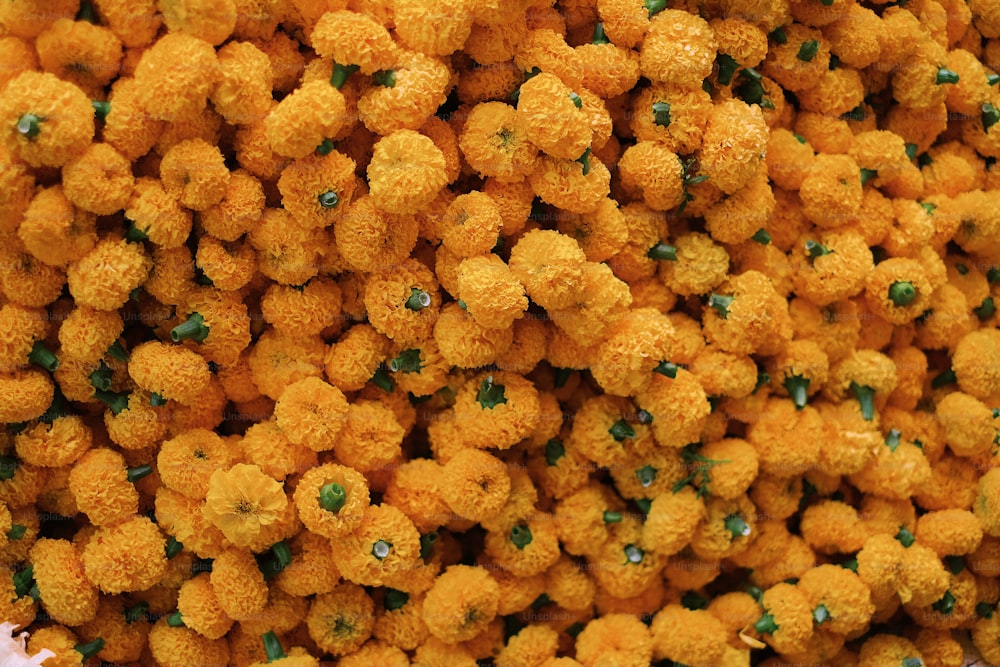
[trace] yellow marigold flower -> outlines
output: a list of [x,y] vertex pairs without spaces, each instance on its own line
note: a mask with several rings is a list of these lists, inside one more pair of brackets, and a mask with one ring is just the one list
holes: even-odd
[[217,57],[212,45],[200,38],[183,32],[174,32],[163,36],[144,52],[135,70],[136,93],[138,101],[145,113],[156,119],[171,120],[204,108],[206,99],[220,79],[220,70]]
[[451,365],[445,361],[432,337],[421,343],[419,348],[410,348],[397,344],[389,354],[388,368],[393,373],[392,379],[401,390],[411,393],[415,396],[430,396],[448,384]]
[[268,600],[268,587],[251,553],[243,549],[229,548],[215,558],[209,578],[214,595],[224,615],[237,621],[251,617],[263,610]]
[[306,228],[327,227],[343,218],[351,203],[357,182],[354,161],[337,151],[332,151],[325,155],[313,154],[294,161],[283,170],[278,185],[284,208],[290,211],[296,222]]
[[423,619],[424,594],[410,594],[394,589],[388,589],[383,599],[383,610],[377,614],[373,631],[373,635],[386,643],[404,650],[413,650],[426,641],[430,633]]
[[0,104],[0,142],[15,156],[34,167],[63,165],[85,151],[90,144],[95,130],[93,108],[85,93],[72,83],[60,80],[50,73],[28,72],[21,73],[4,87],[4,96]]
[[258,466],[239,463],[226,471],[218,470],[212,473],[202,512],[206,519],[221,530],[226,537],[237,546],[247,546],[263,528],[278,521],[287,504],[287,499],[282,490],[282,485],[264,474]]
[[86,577],[82,560],[77,550],[70,541],[42,538],[37,541],[31,549],[30,554],[34,578],[40,592],[42,606],[52,619],[65,625],[76,626],[89,621],[96,615],[99,602],[98,590]]
[[0,369],[7,372],[13,372],[32,363],[31,356],[36,342],[44,345],[50,329],[48,312],[40,309],[31,309],[8,303],[0,308],[0,336]]
[[340,390],[315,377],[306,378],[286,387],[275,405],[275,415],[278,426],[292,443],[304,445],[317,452],[332,449],[336,438],[343,428],[348,417],[348,405],[346,399]]
[[90,428],[78,415],[67,415],[50,421],[51,423],[40,422],[30,425],[14,437],[14,447],[20,460],[31,465],[54,468],[70,465],[82,456],[93,445],[93,436]]
[[71,293],[78,304],[101,310],[115,310],[126,303],[130,292],[145,281],[152,264],[139,245],[109,237],[99,241],[91,251],[77,261],[70,264],[67,270],[67,281]]
[[[331,592],[340,580],[340,573],[335,564],[331,542],[328,538],[308,530],[301,530],[291,541],[292,562],[274,577],[274,584],[278,589],[291,595],[303,597]],[[265,588],[264,601],[269,599]],[[250,561],[256,567],[255,560]]]
[[634,88],[639,76],[639,59],[635,51],[612,44],[591,43],[576,46],[574,50],[584,72],[587,88],[604,100],[613,98]]
[[217,51],[221,73],[221,81],[210,95],[215,109],[229,122],[234,124],[247,125],[265,117],[271,107],[271,91],[273,84],[273,75],[269,59],[260,49],[248,42],[238,42],[232,41]]
[[653,210],[662,211],[671,210],[682,201],[684,193],[684,185],[682,180],[684,169],[676,154],[657,142],[651,141],[641,141],[626,149],[620,159],[619,165],[623,185],[640,192],[644,203]]
[[445,210],[442,222],[441,235],[444,246],[450,251],[461,257],[471,257],[489,252],[496,244],[501,230],[502,220],[499,210],[490,196],[482,192],[474,190],[456,197]]
[[168,150],[161,161],[160,172],[163,186],[167,193],[177,198],[181,205],[197,211],[201,211],[219,203],[225,196],[230,175],[224,163],[224,159],[218,147],[211,145],[200,139],[193,139],[177,143]]
[[575,240],[568,236],[552,230],[532,230],[520,238],[511,250],[509,264],[511,270],[523,285],[532,301],[547,309],[565,308],[577,300],[581,294],[579,285],[582,281],[582,266],[586,261],[586,256]]
[[412,130],[399,130],[384,137],[375,143],[372,157],[367,169],[370,191],[376,207],[387,212],[400,214],[416,212],[430,203],[448,182],[445,157],[431,139]]
[[36,44],[40,64],[44,70],[76,85],[88,95],[93,95],[117,77],[122,56],[122,44],[113,31],[108,28],[85,21],[79,21],[63,18],[57,20],[37,37]]
[[114,450],[106,448],[95,448],[88,451],[76,462],[70,475],[69,485],[80,511],[84,512],[95,526],[104,526],[113,524],[137,512],[139,496],[134,486],[130,481],[123,456]]
[[0,39],[0,60],[4,65],[4,70],[0,77],[0,90],[4,87],[9,81],[25,71],[35,71],[39,69],[38,59],[34,47],[24,39],[10,34]]
[[127,48],[144,47],[152,43],[163,23],[161,14],[157,10],[155,0],[96,0],[94,4],[101,19],[110,28]]
[[223,638],[213,640],[187,627],[173,627],[168,624],[168,617],[164,616],[151,628],[148,639],[149,650],[155,661],[165,667],[181,667],[194,664],[218,667],[228,664],[230,653],[227,641]]
[[157,471],[164,485],[196,500],[204,499],[208,491],[210,478],[215,472],[229,469],[233,462],[233,452],[228,444],[216,434],[204,429],[192,429],[162,443],[157,456]]
[[62,185],[66,196],[75,206],[99,215],[109,215],[126,207],[134,183],[130,163],[108,143],[94,143],[82,155],[66,164],[62,171]]
[[138,346],[131,351],[131,359],[129,363],[129,374],[136,384],[152,393],[156,393],[169,400],[176,400],[183,405],[192,405],[198,402],[201,394],[207,387],[212,377],[206,362],[200,355],[182,346],[170,345],[156,341],[149,341]]
[[375,622],[374,603],[361,586],[346,582],[339,585],[331,592],[317,596],[311,603],[306,619],[309,635],[319,648],[336,656],[351,654],[369,639]]
[[406,260],[416,244],[419,232],[418,222],[408,210],[398,214],[386,211],[379,207],[374,196],[363,196],[354,200],[334,228],[337,249],[346,265],[358,271],[377,271],[396,266]]
[[221,241],[215,237],[205,234],[199,239],[195,262],[206,278],[212,281],[212,285],[220,290],[235,291],[244,287],[253,279],[257,269],[257,256],[253,248],[246,241],[230,242]]
[[517,104],[517,116],[528,140],[553,157],[571,160],[579,159],[591,142],[593,133],[582,110],[583,103],[581,97],[553,74],[541,73],[531,78],[521,86]]
[[403,573],[416,566],[420,552],[420,536],[412,522],[402,511],[390,505],[369,505],[365,509],[361,525],[352,533],[342,536],[339,549],[335,553],[336,563],[344,578],[357,584],[378,586],[383,585],[386,579]]
[[668,150],[683,154],[692,153],[700,147],[703,134],[708,122],[712,105],[711,97],[700,86],[690,87],[668,83],[655,83],[641,90],[633,99],[631,105],[632,114],[629,121],[630,127],[640,142],[658,141]]
[[462,48],[471,33],[474,15],[470,10],[472,3],[467,0],[446,0],[430,5],[420,0],[400,0],[393,4],[393,14],[396,25],[396,32],[401,42],[409,48],[434,56],[447,56]]
[[470,315],[482,326],[493,329],[507,328],[524,315],[528,302],[524,288],[501,258],[492,254],[464,259],[458,267],[458,298],[461,299]]
[[504,520],[497,525],[491,525],[485,537],[485,553],[500,567],[522,577],[541,574],[559,559],[559,542],[551,516],[543,513],[537,513],[523,519]]
[[250,352],[249,363],[252,377],[259,390],[273,400],[277,400],[286,387],[306,377],[318,377],[322,372],[326,346],[318,336],[297,336],[283,335],[271,329],[264,333]]
[[701,81],[711,74],[717,48],[717,43],[711,28],[705,20],[684,10],[667,9],[658,13],[651,19],[640,49],[640,72],[652,81],[678,84],[693,87],[701,85]]
[[[12,232],[16,229],[35,194],[35,179],[33,171],[30,167],[14,157],[6,147],[0,145],[0,193],[0,221],[0,231],[7,232]],[[0,47],[2,47],[2,39],[0,39]],[[0,79],[0,86],[4,85]]]
[[577,240],[588,261],[593,262],[604,262],[622,251],[628,242],[629,228],[626,216],[619,208],[616,201],[607,197],[594,211],[581,215],[565,213],[557,217],[556,227],[561,233]]
[[478,635],[496,616],[500,595],[499,586],[484,569],[461,565],[452,565],[436,579],[433,587],[428,591],[423,603],[423,619],[432,635],[442,641],[452,644],[470,639]]
[[299,479],[294,496],[294,500],[298,516],[309,530],[334,540],[359,528],[369,501],[368,485],[364,477],[354,469],[330,463],[310,469]]
[[400,455],[405,431],[388,407],[377,401],[356,401],[349,406],[344,426],[336,440],[334,447],[339,461],[362,472],[372,471],[388,464]]
[[545,202],[564,210],[580,214],[589,213],[598,208],[610,192],[610,171],[597,157],[585,151],[577,160],[562,160],[546,155],[541,156],[535,169],[529,176],[529,182],[536,195]]
[[535,430],[540,413],[540,405],[537,391],[531,382],[519,375],[500,371],[496,373],[482,373],[472,377],[459,389],[454,406],[456,420],[462,424],[463,439],[471,445],[479,448],[490,447],[505,450],[527,437]]
[[225,194],[221,202],[200,212],[199,218],[206,233],[223,241],[231,242],[237,240],[262,218],[265,201],[264,192],[260,181],[253,175],[247,171],[240,169],[231,173]]
[[389,352],[390,340],[367,324],[356,324],[349,329],[330,347],[325,356],[325,372],[330,383],[343,391],[355,391],[361,389],[372,377]]
[[265,133],[272,148],[278,154],[292,158],[303,158],[313,152],[326,138],[335,136],[346,121],[346,103],[342,93],[326,81],[312,81],[303,84],[279,103],[264,120]]
[[713,106],[703,137],[699,155],[700,173],[708,176],[708,180],[727,194],[733,194],[748,183],[763,163],[767,142],[767,127],[759,107],[748,105],[736,98]]
[[177,607],[184,625],[201,635],[210,639],[222,639],[234,624],[234,620],[227,616],[220,605],[211,582],[211,573],[203,572],[183,582],[178,592]]
[[213,45],[221,44],[232,34],[237,18],[237,8],[234,0],[223,0],[217,4],[207,0],[159,0],[158,7],[163,13],[163,20],[170,32],[189,34],[204,40]]
[[52,401],[54,390],[54,386],[48,373],[41,369],[28,369],[5,373],[0,373],[0,392],[8,398],[0,409],[0,421],[7,423],[16,423],[37,418],[45,413]]
[[495,362],[498,356],[507,351],[513,343],[513,332],[509,329],[488,329],[478,324],[470,314],[454,302],[443,307],[438,318],[434,324],[434,339],[437,344],[441,354],[450,365],[466,368],[474,368]]
[[215,526],[203,517],[201,510],[203,503],[172,490],[165,486],[161,486],[155,492],[155,516],[163,531],[174,538],[199,557],[206,558],[213,558],[223,551],[226,545],[226,537]]
[[716,664],[720,664],[725,652],[726,640],[726,629],[722,622],[707,609],[688,609],[678,604],[666,604],[655,616],[649,627],[653,656],[657,659],[670,659],[678,662]]
[[100,528],[82,550],[82,561],[87,578],[103,592],[112,594],[130,591],[146,590],[160,580],[167,567],[167,559],[164,552],[166,542],[157,525],[144,516],[135,516],[113,526]]
[[421,262],[412,258],[406,258],[397,266],[387,266],[370,276],[365,288],[364,301],[369,320],[372,326],[399,345],[414,345],[429,337],[437,319],[440,300],[437,282],[433,273]]
[[391,69],[396,60],[399,49],[384,26],[369,16],[351,11],[326,11],[317,22],[310,36],[311,45],[321,57],[330,58],[340,66],[357,66],[362,74],[371,75],[379,71]]
[[511,486],[510,477],[503,462],[487,452],[469,447],[460,450],[445,462],[442,472],[441,497],[453,513],[476,522],[496,515],[503,509],[509,497]]
[[177,193],[169,193],[162,181],[144,177],[136,181],[125,206],[125,215],[132,223],[136,232],[131,232],[140,238],[144,235],[153,243],[163,249],[174,249],[183,245],[191,232],[193,219],[191,211],[183,208],[177,198]]
[[451,73],[446,65],[437,59],[415,51],[403,53],[395,59],[391,68],[386,68],[375,75],[375,84],[366,91],[356,103],[360,119],[369,130],[380,135],[387,135],[398,130],[418,130],[445,100],[451,81]]

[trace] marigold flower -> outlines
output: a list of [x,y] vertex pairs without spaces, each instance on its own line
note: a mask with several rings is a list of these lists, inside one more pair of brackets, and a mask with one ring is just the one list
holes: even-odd
[[712,104],[711,98],[700,85],[692,86],[669,83],[654,83],[647,88],[642,89],[632,100],[630,126],[638,141],[658,141],[671,151],[681,154],[689,154],[700,148],[703,135],[709,120]]
[[591,143],[593,133],[582,110],[583,100],[554,74],[541,73],[525,82],[521,87],[517,103],[517,118],[528,140],[552,157],[573,160],[580,158]]
[[268,599],[268,587],[252,555],[247,550],[231,548],[226,550],[214,559],[212,570],[209,577],[213,593],[224,615],[237,621],[251,617],[264,609]]
[[104,142],[110,145],[128,160],[134,160],[144,155],[157,143],[163,130],[164,122],[147,114],[139,97],[141,84],[133,78],[119,78],[113,85],[108,98],[111,110],[105,117],[102,135]]
[[512,107],[501,102],[486,102],[477,105],[471,109],[459,137],[459,144],[466,162],[482,176],[496,178],[502,182],[517,180],[530,174],[535,165],[537,149],[530,141],[522,115]]
[[263,473],[258,466],[239,463],[228,470],[215,470],[210,478],[205,504],[202,509],[203,516],[221,531],[235,546],[247,546],[263,528],[278,521],[287,504],[287,500],[280,484]]
[[203,572],[183,582],[178,592],[177,607],[184,625],[201,635],[210,639],[221,639],[228,633],[235,621],[226,615],[217,599],[210,579],[211,573]]
[[71,542],[64,540],[41,538],[33,545],[30,552],[33,577],[41,595],[40,600],[45,611],[56,621],[65,625],[76,626],[89,621],[96,615],[99,602],[98,590],[85,576],[84,566],[78,551]]
[[749,240],[761,229],[766,226],[772,215],[776,205],[767,174],[766,169],[759,169],[745,186],[728,198],[708,207],[703,214],[706,223],[705,227],[714,239],[720,242],[734,244]]
[[960,388],[965,392],[981,400],[987,400],[1000,389],[1000,366],[997,361],[1000,356],[1000,338],[994,329],[980,329],[965,334],[955,347],[952,357],[952,368],[955,373]]
[[[147,238],[159,248],[172,249],[180,247],[187,241],[192,229],[193,219],[192,212],[182,207],[176,191],[168,192],[165,181],[141,177],[134,184],[124,206],[126,218],[132,223],[128,232],[129,240],[143,240]],[[179,176],[181,182],[190,175],[183,173],[170,176],[175,179]]]
[[610,173],[607,167],[593,154],[586,152],[577,160],[562,160],[546,155],[541,156],[534,171],[529,175],[528,179],[535,194],[545,202],[572,213],[583,214],[595,211],[610,192]]
[[435,198],[448,181],[444,156],[431,139],[412,130],[399,130],[384,137],[375,144],[372,157],[367,169],[372,198],[377,208],[387,212],[400,214],[413,213],[427,205]]
[[292,158],[303,158],[314,152],[325,138],[336,136],[346,120],[346,103],[342,93],[326,81],[311,81],[304,83],[279,103],[264,120],[264,128],[268,142],[277,154]]
[[332,449],[335,439],[343,427],[348,417],[348,404],[342,392],[338,389],[315,377],[306,378],[286,387],[276,403],[275,414],[278,426],[285,432],[287,438],[293,443],[304,445],[317,452]]
[[692,664],[703,663],[714,664],[722,659],[726,642],[726,629],[722,622],[708,610],[700,609],[687,609],[679,604],[665,604],[655,615],[649,627],[654,659],[670,659],[676,662],[684,662]]
[[85,92],[92,94],[111,82],[118,75],[119,65],[122,55],[122,44],[112,30],[89,22],[60,18],[53,23],[37,37],[36,42],[40,64],[44,70],[76,85]]
[[480,633],[496,616],[500,595],[500,588],[485,569],[462,565],[452,565],[439,575],[423,600],[423,619],[430,633],[442,641],[452,643],[471,639]]
[[81,557],[87,578],[103,592],[114,594],[129,591],[141,591],[149,588],[159,581],[167,567],[167,559],[164,552],[165,540],[158,527],[145,516],[136,516],[111,526],[101,527],[83,549]]
[[229,445],[215,433],[204,429],[192,429],[161,443],[157,458],[157,471],[164,485],[192,499],[201,500],[205,498],[209,488],[209,480],[216,471],[228,470],[234,462],[234,453]]
[[325,356],[325,373],[330,383],[343,391],[355,391],[361,389],[372,377],[389,352],[390,340],[367,324],[356,324],[349,329],[330,347]]
[[0,88],[4,87],[11,80],[25,71],[37,71],[39,67],[38,58],[33,46],[24,39],[10,34],[0,39],[0,60],[4,65],[4,72],[0,76]]
[[498,356],[508,350],[513,342],[513,332],[509,329],[488,329],[477,323],[473,317],[455,302],[444,306],[434,324],[433,335],[441,354],[447,363],[464,368],[475,368],[494,363]]
[[127,302],[130,292],[140,286],[146,279],[152,264],[139,245],[128,243],[124,240],[108,237],[99,241],[91,251],[68,266],[66,277],[70,292],[78,305],[88,306],[100,310],[115,310]]
[[[290,595],[302,597],[331,592],[340,580],[340,573],[335,564],[331,542],[328,538],[308,530],[302,530],[291,541],[292,562],[282,569],[273,580],[276,587]],[[256,562],[252,560],[247,563],[256,567]],[[264,601],[269,599],[265,588]]]
[[283,206],[290,211],[298,224],[310,229],[326,227],[343,218],[350,204],[356,185],[354,161],[335,150],[325,155],[313,154],[294,161],[282,171],[278,184],[282,197]]
[[321,57],[332,58],[334,62],[345,67],[356,66],[364,75],[372,75],[379,71],[391,69],[396,59],[399,48],[393,41],[385,27],[369,16],[351,11],[327,11],[318,19],[310,36],[311,45]]
[[451,510],[444,498],[445,493],[444,468],[439,462],[430,459],[416,458],[407,461],[396,468],[383,494],[384,501],[398,508],[406,514],[422,534],[427,534],[447,522]]
[[780,583],[764,591],[761,603],[765,614],[752,626],[755,632],[765,636],[772,648],[782,653],[800,651],[804,649],[813,631],[813,619],[808,600],[800,589],[788,583]]
[[613,98],[632,89],[638,80],[640,73],[638,56],[633,50],[608,43],[591,43],[575,46],[574,50],[583,70],[586,74],[586,88],[605,100]]
[[137,512],[139,495],[132,483],[122,455],[112,449],[104,448],[95,448],[87,451],[76,462],[70,475],[69,485],[80,511],[84,512],[95,526],[106,526],[114,524]]
[[14,437],[14,445],[18,458],[27,464],[53,468],[70,465],[82,456],[94,444],[90,427],[78,415],[67,415],[46,423],[42,421],[28,426]]
[[700,497],[700,493],[685,485],[674,492],[662,493],[653,498],[646,520],[642,525],[641,546],[664,556],[671,556],[680,552],[689,544],[699,523],[702,521],[705,510],[704,504]]
[[109,215],[126,207],[134,181],[132,176],[131,167],[126,158],[108,143],[94,143],[84,153],[64,166],[62,173],[62,184],[65,195],[75,206],[99,215]]
[[135,70],[136,96],[144,112],[153,118],[169,121],[204,107],[207,98],[220,79],[221,73],[216,53],[211,44],[196,36],[183,32],[174,32],[160,37],[152,46],[145,50]]
[[471,447],[467,447],[460,450],[444,463],[442,471],[440,495],[451,511],[470,520],[477,521],[497,515],[508,501],[511,487],[511,480],[504,463],[489,453]]
[[273,400],[277,400],[288,386],[307,377],[317,377],[321,374],[326,347],[318,336],[291,336],[270,329],[264,333],[251,350],[249,361],[252,377],[259,390]]
[[361,120],[370,131],[380,135],[387,135],[398,130],[418,130],[424,123],[445,100],[451,77],[449,69],[443,62],[415,51],[401,53],[390,68],[386,68],[375,75],[375,85],[368,88],[358,101],[358,112]]
[[256,177],[242,168],[231,172],[226,191],[221,202],[200,212],[199,218],[206,233],[223,241],[230,242],[235,241],[251,228],[253,224],[261,219],[265,202],[263,187]]
[[655,141],[641,141],[625,150],[620,159],[619,167],[621,171],[623,185],[641,191],[643,202],[653,210],[664,211],[672,209],[683,200],[684,190],[683,178],[684,169],[676,154]]
[[210,95],[214,107],[229,123],[245,125],[265,117],[271,107],[271,91],[273,84],[273,75],[270,62],[266,54],[250,42],[233,42],[225,45],[217,52],[221,74],[220,81]]
[[710,76],[718,46],[712,30],[708,23],[700,17],[682,10],[666,9],[652,17],[640,48],[640,72],[652,81],[696,87],[700,85],[702,80]]
[[366,506],[361,524],[354,532],[340,537],[340,547],[334,552],[337,565],[345,579],[363,585],[382,586],[388,578],[399,575],[415,567],[420,553],[420,536],[413,523],[402,511],[389,504]]
[[173,537],[196,555],[203,558],[215,558],[225,547],[226,538],[219,529],[203,517],[201,509],[204,504],[172,490],[165,486],[161,486],[155,492],[155,517],[165,533]]
[[139,386],[148,391],[168,400],[175,400],[184,405],[192,405],[198,402],[202,394],[210,383],[211,375],[206,362],[200,355],[182,346],[170,345],[156,341],[141,344],[132,350],[129,365],[129,375]]
[[[748,105],[737,99],[732,99],[712,107],[699,151],[700,173],[709,176],[707,180],[727,194],[733,194],[748,183],[763,163],[767,142],[767,126],[759,107]],[[738,133],[734,135],[734,128],[739,128]]]
[[356,401],[348,406],[344,425],[335,442],[334,447],[339,461],[362,472],[375,470],[393,461],[400,453],[405,430],[398,422],[390,408],[377,401]]

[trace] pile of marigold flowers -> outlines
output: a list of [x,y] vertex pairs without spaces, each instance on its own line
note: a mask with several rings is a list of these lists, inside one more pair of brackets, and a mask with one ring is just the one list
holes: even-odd
[[0,643],[2,665],[315,666],[528,667],[761,666],[959,667],[970,644],[989,662],[1000,659],[1000,314],[1000,4],[988,0],[181,0],[5,0],[0,3]]

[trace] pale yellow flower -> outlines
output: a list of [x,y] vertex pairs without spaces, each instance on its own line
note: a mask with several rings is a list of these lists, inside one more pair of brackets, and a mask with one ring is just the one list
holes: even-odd
[[279,520],[287,506],[287,499],[280,483],[263,473],[257,465],[238,464],[226,471],[217,470],[211,476],[205,504],[202,509],[204,517],[219,529],[233,544],[243,547],[248,546],[263,527]]

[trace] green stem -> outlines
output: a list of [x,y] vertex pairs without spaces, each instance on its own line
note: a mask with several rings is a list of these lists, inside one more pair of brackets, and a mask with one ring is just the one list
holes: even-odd
[[860,170],[860,179],[862,186],[872,179],[878,176],[877,170],[862,168]]
[[725,517],[723,522],[724,526],[734,539],[742,537],[746,537],[750,535],[751,529],[748,523],[738,514],[733,513]]
[[813,610],[812,615],[816,625],[821,625],[829,619],[830,615],[828,610],[822,603]]
[[183,549],[184,545],[174,537],[170,536],[165,546],[165,554],[167,559],[169,560],[177,556]]
[[550,439],[545,446],[545,458],[548,466],[555,466],[561,458],[565,456],[565,448],[562,442],[557,439]]
[[128,362],[130,358],[128,353],[119,341],[115,341],[106,351],[106,355],[116,360],[123,362]]
[[644,409],[640,408],[636,414],[636,418],[639,423],[643,425],[649,425],[654,421],[654,417],[651,413]]
[[518,524],[511,529],[509,536],[510,541],[520,550],[522,550],[532,542],[533,537],[529,526]]
[[554,371],[553,386],[556,388],[563,388],[573,372],[573,369],[569,368],[556,368]]
[[796,56],[798,60],[805,62],[811,62],[817,54],[819,49],[819,41],[814,39],[803,42],[800,47]]
[[105,120],[110,112],[111,110],[111,103],[106,101],[93,100],[91,103],[96,119],[101,120]]
[[913,657],[908,657],[903,659],[901,663],[901,667],[924,667],[925,663],[921,658]]
[[387,588],[385,592],[383,604],[386,611],[393,611],[401,608],[406,605],[409,600],[409,596],[406,592],[392,588]]
[[884,439],[885,445],[889,448],[890,452],[895,452],[901,442],[901,433],[898,429],[892,428],[887,434]]
[[980,602],[976,604],[975,609],[976,614],[981,618],[989,619],[993,616],[994,606],[987,602]]
[[380,539],[373,543],[371,553],[376,559],[380,561],[386,558],[389,554],[393,545],[392,543]]
[[636,434],[634,430],[624,419],[620,419],[613,424],[608,431],[608,432],[616,442],[621,442],[628,438],[634,438]]
[[270,551],[273,556],[275,561],[279,568],[279,571],[284,569],[292,563],[292,554],[289,545],[283,540],[278,542],[277,542],[270,547]]
[[16,125],[16,129],[19,134],[30,140],[35,139],[39,134],[41,129],[40,125],[45,119],[33,113],[26,113],[18,118]]
[[476,396],[476,400],[483,409],[492,409],[501,404],[506,404],[508,399],[504,396],[505,390],[505,386],[495,383],[492,376],[488,376],[482,382]]
[[195,312],[190,315],[186,321],[171,330],[170,335],[172,341],[177,342],[188,339],[201,343],[209,336],[210,328],[204,324],[204,318],[199,313]]
[[431,296],[428,292],[422,290],[414,287],[404,304],[407,309],[415,311],[420,311],[430,306],[432,301]]
[[27,526],[20,524],[12,524],[11,529],[6,533],[7,539],[14,541],[22,539],[27,530]]
[[939,68],[936,74],[935,81],[935,85],[950,84],[957,84],[960,79],[959,74],[946,68]]
[[262,635],[263,644],[267,658],[267,664],[287,657],[277,636],[273,631],[268,631]]
[[148,240],[148,234],[144,231],[139,229],[134,222],[128,220],[129,224],[125,234],[125,241],[132,243],[137,243]]
[[591,167],[590,163],[591,149],[589,146],[580,157],[574,160],[582,165],[582,175],[586,176],[590,173]]
[[796,406],[797,410],[803,410],[807,403],[808,391],[811,382],[810,378],[799,375],[785,376],[783,385]]
[[606,35],[604,28],[603,23],[597,21],[593,34],[591,43],[597,45],[609,44],[611,42]]
[[324,138],[320,145],[316,148],[316,151],[319,155],[324,156],[329,155],[335,148],[335,144],[332,140],[328,138]]
[[644,550],[633,544],[627,544],[624,549],[624,554],[628,563],[633,564],[640,564],[644,559]]
[[436,530],[420,536],[420,555],[421,559],[426,561],[431,556],[434,546],[438,540],[439,536]]
[[0,455],[0,481],[12,479],[15,475],[19,466],[19,461],[15,457],[7,455]]
[[104,648],[105,643],[102,638],[98,638],[90,642],[77,644],[73,647],[77,652],[81,654],[81,660],[87,660],[94,656]]
[[173,612],[175,613],[170,614],[167,618],[166,624],[170,627],[185,627],[183,619],[181,613],[178,611]]
[[602,516],[604,523],[619,523],[622,521],[623,517],[622,513],[618,512],[609,511],[605,511]]
[[981,107],[981,121],[984,132],[988,132],[990,128],[1000,120],[1000,110],[990,103],[984,103]]
[[769,33],[769,38],[773,40],[777,45],[783,45],[787,43],[787,36],[783,26],[779,26]]
[[389,88],[394,88],[396,84],[396,75],[395,70],[384,70],[374,73],[373,78],[375,84],[381,86]]
[[635,474],[640,483],[643,488],[647,488],[652,485],[656,478],[658,470],[651,465],[648,465],[636,470]]
[[167,404],[168,400],[159,394],[153,391],[150,396],[150,406],[155,407],[162,407]]
[[754,630],[760,634],[772,634],[780,628],[776,623],[772,613],[765,613],[754,625]]
[[346,502],[346,491],[342,485],[335,482],[325,484],[320,490],[319,495],[319,502],[321,507],[325,510],[337,514]]
[[953,612],[955,605],[956,599],[949,589],[948,591],[946,591],[941,599],[931,605],[934,610],[945,615],[949,615]]
[[384,368],[378,368],[375,372],[371,379],[371,382],[389,394],[394,390],[395,384]]
[[389,361],[389,370],[393,372],[414,373],[421,371],[421,364],[420,357],[422,352],[418,349],[409,349],[402,352],[396,357]]
[[12,578],[17,598],[21,598],[28,595],[34,583],[33,568],[32,564],[14,574]]
[[350,76],[359,69],[359,65],[342,65],[334,62],[330,84],[338,89],[341,89],[347,81]]
[[648,12],[648,17],[651,19],[657,14],[662,11],[667,7],[667,0],[644,0],[644,6]]
[[669,261],[677,261],[676,247],[665,243],[658,243],[647,251],[646,256],[651,259]]
[[666,128],[671,124],[671,105],[668,103],[663,101],[659,101],[652,104],[652,109],[655,125]]
[[938,389],[953,383],[957,382],[957,376],[954,370],[950,369],[943,372],[931,379],[931,387],[934,389]]
[[730,85],[734,77],[740,66],[738,62],[733,57],[728,54],[720,53],[716,59],[718,66],[718,74],[717,78],[719,83],[726,86]]
[[714,293],[710,295],[708,302],[708,306],[716,311],[722,319],[728,319],[729,309],[735,297],[720,295]]
[[996,310],[994,300],[992,297],[986,297],[978,307],[973,310],[973,311],[977,316],[980,321],[986,320],[993,316]]
[[864,419],[868,421],[872,421],[874,417],[874,400],[875,390],[871,387],[867,385],[860,385],[853,381],[850,383],[850,389],[860,404],[861,412]]
[[582,109],[583,103],[582,99],[576,92],[570,92],[569,96],[574,105],[578,109]]
[[124,617],[127,624],[131,624],[143,618],[147,614],[150,603],[143,601],[129,607],[124,610]]
[[916,289],[912,282],[906,281],[896,281],[888,288],[888,298],[892,301],[895,306],[904,307],[910,305],[916,298]]
[[807,254],[811,261],[819,257],[830,254],[832,251],[826,246],[818,242],[811,240],[807,240],[804,245]]
[[138,466],[127,469],[127,478],[130,483],[134,483],[153,472],[152,466],[148,464]]
[[84,21],[93,24],[97,24],[98,20],[92,3],[86,0],[80,4],[79,10],[75,16],[75,21]]
[[895,537],[905,548],[908,548],[915,543],[915,536],[906,527],[901,525]]
[[651,509],[652,500],[647,498],[639,498],[632,500],[644,515],[648,515]]
[[674,363],[666,360],[663,361],[654,368],[653,372],[660,374],[671,379],[675,379],[678,371],[680,367]]
[[987,75],[987,84],[991,87],[1000,83],[1000,74],[991,73]]
[[329,190],[317,196],[320,206],[326,209],[330,209],[336,207],[339,202],[339,196],[333,190]]
[[755,241],[763,245],[767,245],[771,243],[772,237],[764,228],[760,228],[751,238]]
[[48,349],[43,341],[35,341],[28,357],[29,362],[33,363],[51,372],[57,370],[59,366],[59,360],[52,351]]

